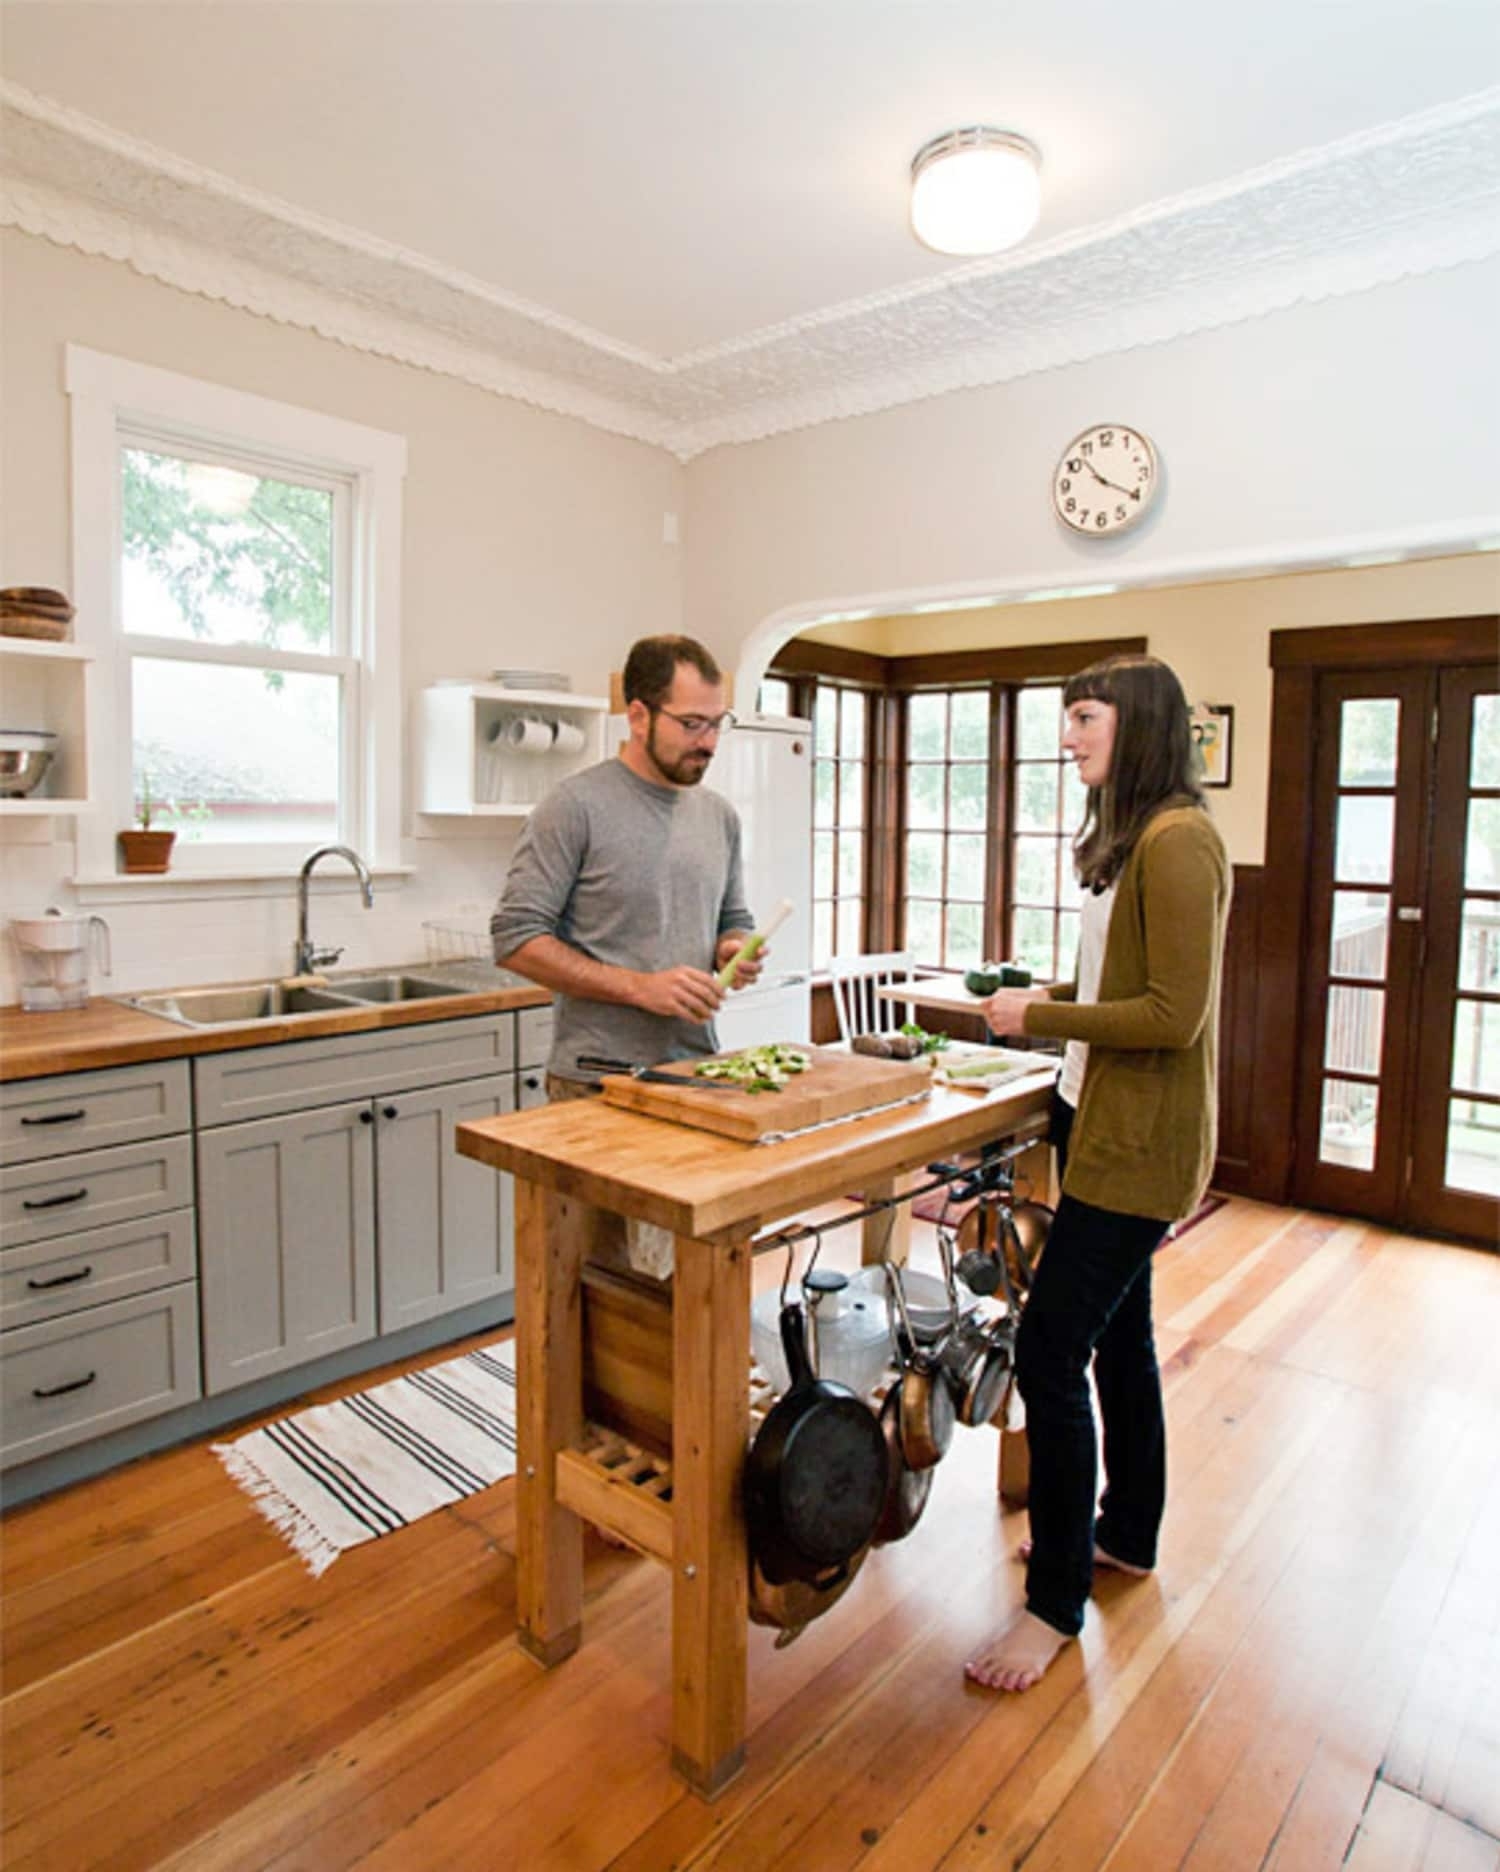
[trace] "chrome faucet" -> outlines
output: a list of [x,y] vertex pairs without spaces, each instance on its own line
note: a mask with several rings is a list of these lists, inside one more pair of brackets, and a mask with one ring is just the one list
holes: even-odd
[[327,845],[312,851],[301,866],[298,883],[298,929],[295,956],[295,974],[309,974],[337,962],[344,950],[340,947],[321,949],[314,946],[308,934],[309,885],[312,871],[321,859],[332,855],[345,859],[357,874],[365,907],[372,908],[374,900],[373,885],[369,870],[356,852],[344,845]]

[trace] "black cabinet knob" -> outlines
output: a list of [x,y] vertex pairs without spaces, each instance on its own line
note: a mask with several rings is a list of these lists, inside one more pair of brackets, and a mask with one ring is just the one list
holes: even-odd
[[397,1106],[392,1105],[388,1105],[383,1108],[383,1116],[388,1119],[394,1119],[399,1115]]
[[361,1122],[368,1125],[373,1124],[374,1120],[374,1115],[372,1111],[367,1108],[361,1110],[358,1115]]

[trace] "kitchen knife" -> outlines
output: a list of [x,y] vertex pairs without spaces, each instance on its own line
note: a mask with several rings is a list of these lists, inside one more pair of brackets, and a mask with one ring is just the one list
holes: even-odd
[[688,1088],[718,1091],[738,1091],[744,1089],[731,1083],[672,1072],[653,1067],[635,1065],[627,1062],[592,1056],[577,1056],[575,1063],[583,1071],[630,1077],[637,1080]]

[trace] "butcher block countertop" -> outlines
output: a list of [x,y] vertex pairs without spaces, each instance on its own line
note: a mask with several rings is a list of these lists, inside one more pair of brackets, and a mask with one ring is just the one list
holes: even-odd
[[598,1208],[656,1223],[678,1234],[703,1239],[736,1234],[896,1171],[1045,1127],[1055,1076],[1053,1063],[978,1100],[970,1093],[935,1084],[929,1098],[819,1127],[782,1141],[755,1144],[591,1100],[574,1100],[459,1125],[457,1135],[460,1153]]
[[425,1023],[545,1005],[551,1000],[546,990],[530,986],[510,986],[406,1001],[264,1019],[210,1028],[194,1028],[96,996],[83,1009],[52,1013],[27,1013],[14,1004],[0,1006],[0,1082],[28,1080],[37,1077]]

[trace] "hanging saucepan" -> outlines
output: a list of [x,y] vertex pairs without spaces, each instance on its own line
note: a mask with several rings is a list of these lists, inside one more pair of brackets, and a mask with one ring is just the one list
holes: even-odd
[[774,1587],[796,1579],[825,1587],[836,1583],[829,1574],[850,1566],[872,1537],[884,1505],[888,1476],[885,1444],[873,1411],[846,1386],[816,1377],[809,1359],[803,1309],[790,1301],[781,1308],[780,1329],[791,1385],[763,1420],[746,1459],[744,1498],[752,1562]]
[[874,1544],[878,1546],[903,1538],[913,1530],[925,1507],[935,1478],[935,1465],[917,1471],[907,1463],[902,1445],[900,1412],[901,1387],[899,1379],[891,1384],[882,1403],[879,1422],[886,1445],[889,1468],[889,1480],[884,1508],[874,1536]]
[[995,1295],[1003,1285],[1005,1269],[1000,1240],[1001,1231],[997,1205],[993,1198],[982,1196],[960,1220],[957,1230],[958,1274],[970,1291],[985,1298]]
[[1014,1362],[1014,1340],[1017,1321],[1017,1300],[1005,1279],[1010,1312],[987,1323],[975,1316],[959,1319],[951,1237],[940,1227],[938,1237],[946,1286],[956,1323],[940,1349],[939,1360],[943,1376],[952,1397],[958,1422],[972,1428],[990,1422],[1001,1403]]
[[887,1261],[886,1274],[897,1360],[901,1439],[905,1461],[915,1470],[928,1469],[943,1457],[951,1442],[955,1419],[953,1397],[941,1375],[939,1360],[941,1347],[919,1347],[913,1333],[899,1271]]
[[809,1624],[829,1610],[844,1595],[862,1565],[869,1548],[863,1546],[846,1564],[828,1570],[823,1577],[809,1581],[797,1579],[772,1584],[751,1555],[748,1615],[752,1623],[777,1629],[776,1648],[783,1648],[795,1640]]
[[1007,1216],[1009,1224],[1004,1237],[1003,1250],[1007,1267],[1017,1297],[1024,1299],[1031,1289],[1040,1257],[1056,1214],[1048,1205],[1032,1200],[1022,1200],[1009,1206]]

